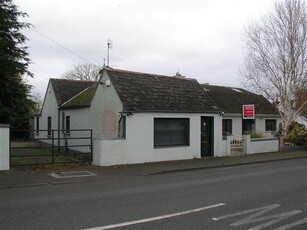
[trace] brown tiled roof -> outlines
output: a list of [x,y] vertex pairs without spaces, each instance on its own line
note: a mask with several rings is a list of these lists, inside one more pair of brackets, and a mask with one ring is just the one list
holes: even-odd
[[215,104],[198,82],[194,79],[179,78],[145,73],[133,72],[106,68],[107,73],[119,96],[123,104],[125,111],[136,112],[181,112],[205,112],[216,113],[220,111]]
[[97,84],[94,85],[89,87],[84,90],[75,96],[70,99],[66,102],[62,104],[61,108],[70,109],[86,107],[90,107],[91,103],[97,88]]
[[52,86],[54,90],[57,102],[59,106],[66,102],[70,99],[78,94],[87,88],[95,84],[96,84],[96,82],[90,81],[80,81],[76,80],[60,79],[50,79]]
[[278,113],[277,109],[266,99],[262,95],[258,95],[245,90],[240,88],[230,87],[217,86],[205,84],[201,85],[206,89],[209,94],[222,110],[222,111],[226,113],[241,114],[242,112],[242,105],[247,104],[255,104],[255,111],[256,115],[259,114],[272,114],[277,115]]

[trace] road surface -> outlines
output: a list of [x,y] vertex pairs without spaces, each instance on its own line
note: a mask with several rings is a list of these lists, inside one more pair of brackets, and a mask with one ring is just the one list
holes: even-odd
[[307,229],[307,159],[300,159],[239,166],[181,172],[147,176],[130,176],[114,179],[104,179],[97,181],[27,187],[0,189],[0,229],[169,229],[211,229],[215,230],[228,229]]

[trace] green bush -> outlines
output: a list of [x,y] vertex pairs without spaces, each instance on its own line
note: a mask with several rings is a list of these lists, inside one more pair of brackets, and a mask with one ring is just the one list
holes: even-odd
[[253,131],[251,133],[251,138],[262,138],[263,136],[263,134],[261,132]]

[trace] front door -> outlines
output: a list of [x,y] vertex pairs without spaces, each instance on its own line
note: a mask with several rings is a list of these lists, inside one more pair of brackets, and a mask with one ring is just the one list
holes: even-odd
[[201,157],[212,156],[213,154],[213,117],[201,117]]

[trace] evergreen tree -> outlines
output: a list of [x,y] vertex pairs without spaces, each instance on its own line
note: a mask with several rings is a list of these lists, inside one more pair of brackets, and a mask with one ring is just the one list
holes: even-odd
[[21,32],[21,30],[30,27],[29,23],[19,21],[19,19],[27,16],[27,14],[19,11],[17,6],[13,2],[12,0],[1,0],[0,3],[0,123],[10,124],[12,129],[23,129],[27,128],[30,113],[33,103],[29,98],[31,86],[27,84],[23,81],[22,76],[25,74],[32,76],[32,73],[28,69],[30,62],[28,57],[27,46],[25,46],[26,38]]

